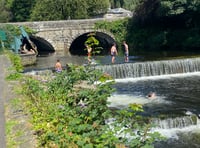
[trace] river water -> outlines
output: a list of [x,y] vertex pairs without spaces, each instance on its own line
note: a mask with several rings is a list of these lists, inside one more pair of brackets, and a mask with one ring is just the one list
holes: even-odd
[[[116,88],[116,92],[107,100],[111,102],[110,107],[120,109],[128,106],[128,104],[133,103],[142,104],[144,108],[143,116],[147,116],[152,118],[152,122],[157,126],[152,130],[160,132],[164,136],[168,138],[167,140],[160,143],[156,143],[155,148],[167,148],[171,147],[176,148],[200,148],[200,139],[199,141],[200,133],[200,107],[200,58],[196,58],[183,58],[167,60],[147,61],[140,61],[131,63],[127,63],[111,65],[96,66],[104,72],[109,74],[115,78],[116,83],[113,88]],[[154,92],[156,95],[155,99],[149,99],[147,96],[150,92]]]
[[[144,108],[144,113],[142,115],[152,117],[157,125],[152,131],[159,131],[164,136],[168,138],[167,140],[160,143],[155,144],[155,148],[200,148],[200,121],[199,123],[200,112],[200,58],[186,58],[178,60],[152,61],[145,61],[141,56],[134,56],[130,57],[130,63],[123,64],[123,57],[118,57],[116,64],[112,65],[110,64],[111,60],[111,56],[106,56],[102,57],[97,57],[94,59],[95,63],[99,63],[103,64],[103,71],[112,75],[115,79],[116,83],[113,87],[117,89],[107,101],[111,102],[110,107],[119,108],[127,107],[131,103],[143,104]],[[29,71],[39,69],[45,69],[52,68],[54,65],[56,60],[59,59],[63,65],[72,63],[73,64],[82,65],[87,63],[87,58],[79,56],[62,56],[53,54],[47,57],[38,57],[37,65],[27,67],[26,70]],[[156,92],[156,99],[149,99],[146,97],[149,92]]]
[[[200,72],[193,72],[195,73],[183,74],[179,74],[160,76],[138,78],[130,79],[131,78],[117,80],[115,85],[116,91],[108,100],[111,102],[110,107],[119,108],[127,107],[131,103],[143,104],[144,110],[143,115],[151,117],[156,119],[157,127],[153,130],[160,132],[164,136],[169,139],[165,142],[160,143],[155,146],[157,148],[167,148],[171,147],[176,148],[198,148],[200,144],[200,140],[198,139],[200,135],[200,124],[199,120],[200,108],[199,109],[200,103]],[[156,99],[149,99],[146,97],[149,92],[156,92]],[[162,121],[159,117],[165,118]],[[195,120],[192,119],[195,118]]]

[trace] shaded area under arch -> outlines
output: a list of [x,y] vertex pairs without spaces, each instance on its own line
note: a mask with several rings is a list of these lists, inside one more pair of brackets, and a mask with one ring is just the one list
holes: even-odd
[[55,52],[55,50],[53,46],[47,41],[44,39],[40,37],[34,36],[30,36],[31,42],[32,40],[37,47],[38,53],[40,55],[47,55]]
[[94,36],[99,42],[99,47],[101,47],[104,49],[97,55],[105,55],[109,54],[109,53],[111,46],[115,41],[112,37],[105,33],[101,32],[89,32],[85,33],[76,38],[72,43],[69,49],[70,54],[73,55],[87,55],[87,50],[84,49],[86,48],[84,44],[87,39],[89,34],[92,33],[96,34]]

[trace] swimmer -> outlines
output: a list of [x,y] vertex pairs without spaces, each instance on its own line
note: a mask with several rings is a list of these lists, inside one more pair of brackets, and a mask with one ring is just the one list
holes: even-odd
[[156,94],[154,92],[150,92],[147,96],[148,99],[155,99],[156,98]]

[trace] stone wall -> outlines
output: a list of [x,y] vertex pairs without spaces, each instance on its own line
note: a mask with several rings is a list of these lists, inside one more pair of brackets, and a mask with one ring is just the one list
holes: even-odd
[[[110,19],[112,18],[107,19],[103,18],[99,18],[97,19],[93,19],[73,20],[68,20],[54,21],[50,21],[30,22],[23,22],[13,23],[9,23],[7,24],[12,24],[20,26],[20,25],[24,26],[28,26],[37,32],[36,35],[37,36],[42,38],[49,42],[54,48],[57,52],[65,52],[65,53],[69,50],[70,46],[74,39],[75,39],[79,36],[85,33],[91,32],[95,31],[95,30],[94,26],[96,22],[104,20],[111,21],[118,19],[120,18],[116,18]],[[101,32],[105,32],[103,31],[101,30]]]
[[25,66],[32,65],[36,63],[36,58],[37,60],[36,55],[37,54],[20,54],[21,59],[22,61],[22,65]]

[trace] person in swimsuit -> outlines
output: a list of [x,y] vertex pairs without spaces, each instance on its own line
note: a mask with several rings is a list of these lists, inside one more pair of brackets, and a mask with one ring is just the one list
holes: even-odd
[[90,46],[86,45],[85,45],[87,49],[88,55],[88,62],[90,65],[91,61],[92,49]]
[[128,62],[129,60],[129,49],[127,44],[126,41],[123,41],[124,50],[125,62]]
[[55,71],[57,72],[61,72],[62,70],[62,66],[59,59],[58,59],[55,65]]
[[117,49],[116,48],[116,44],[114,43],[111,48],[111,55],[112,59],[110,60],[112,60],[112,64],[116,63],[115,62],[115,58],[117,54],[118,55]]

